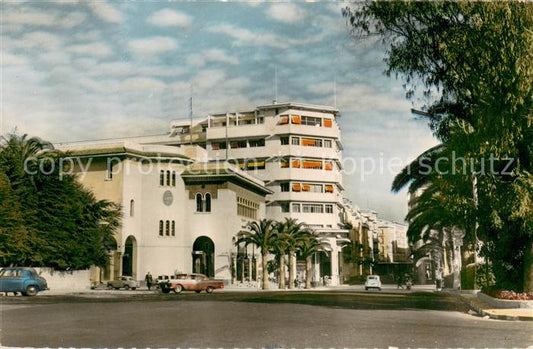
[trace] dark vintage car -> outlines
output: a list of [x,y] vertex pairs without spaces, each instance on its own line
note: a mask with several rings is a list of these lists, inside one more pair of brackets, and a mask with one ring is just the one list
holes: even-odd
[[8,268],[3,268],[0,272],[0,292],[6,292],[20,293],[25,296],[35,296],[40,291],[48,290],[47,282],[43,277],[39,276],[35,269],[23,267],[10,267]]
[[179,274],[168,277],[164,276],[158,277],[158,286],[163,293],[168,293],[173,290],[176,293],[181,293],[183,290],[188,291],[194,291],[198,293],[204,291],[211,294],[216,289],[220,289],[224,287],[223,281],[212,279],[203,274],[190,273],[192,274]]

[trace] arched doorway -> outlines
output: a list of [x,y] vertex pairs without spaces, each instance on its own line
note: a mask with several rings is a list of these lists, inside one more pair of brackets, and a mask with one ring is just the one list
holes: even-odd
[[135,237],[129,236],[126,240],[124,248],[124,253],[122,257],[122,275],[127,276],[135,276],[136,272],[136,267],[135,269],[136,263],[137,245]]
[[215,249],[214,242],[210,238],[205,236],[201,236],[196,239],[193,245],[192,258],[193,265],[192,269],[194,273],[199,273],[204,274],[210,277],[214,277],[214,263]]

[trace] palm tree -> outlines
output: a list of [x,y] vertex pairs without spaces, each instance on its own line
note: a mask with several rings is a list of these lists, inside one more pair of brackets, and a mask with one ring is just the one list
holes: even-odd
[[311,286],[311,270],[312,256],[318,252],[327,250],[331,250],[330,244],[325,240],[320,239],[318,236],[310,232],[306,232],[308,233],[303,234],[297,251],[299,256],[305,259],[306,263],[306,267],[305,272],[306,281],[305,288],[310,290]]
[[[270,251],[275,255],[277,260],[279,261],[278,265],[279,283],[279,289],[285,289],[286,285],[285,284],[285,257],[287,253],[287,248],[288,248],[286,240],[278,234],[271,247]],[[281,224],[277,223],[278,229]]]
[[252,221],[247,224],[248,231],[243,231],[239,233],[237,241],[234,243],[237,245],[241,243],[256,245],[261,251],[262,275],[263,290],[267,290],[269,287],[267,263],[267,256],[269,251],[272,247],[277,236],[276,224],[273,220],[267,219],[263,219],[258,222]]
[[278,224],[279,237],[285,241],[287,248],[288,257],[289,277],[289,289],[293,289],[295,277],[294,272],[296,258],[295,253],[304,235],[308,232],[306,228],[304,223],[298,223],[296,219],[292,218],[285,218],[285,221]]

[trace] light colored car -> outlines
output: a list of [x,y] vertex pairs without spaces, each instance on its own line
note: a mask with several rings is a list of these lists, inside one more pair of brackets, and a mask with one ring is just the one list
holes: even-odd
[[176,293],[180,293],[183,291],[194,291],[198,293],[204,291],[211,294],[216,289],[220,289],[224,288],[223,280],[218,280],[212,279],[203,274],[191,273],[193,274],[179,274],[171,276],[172,277],[162,276],[158,277],[158,285],[162,293],[168,293],[173,290]]
[[111,280],[107,282],[107,286],[111,289],[111,288],[118,289],[123,288],[127,290],[130,289],[134,290],[139,287],[139,282],[135,280],[130,276],[123,276],[115,280]]
[[368,275],[366,279],[365,286],[365,290],[367,290],[373,288],[377,289],[380,291],[381,291],[382,283],[381,285],[380,277],[377,275]]

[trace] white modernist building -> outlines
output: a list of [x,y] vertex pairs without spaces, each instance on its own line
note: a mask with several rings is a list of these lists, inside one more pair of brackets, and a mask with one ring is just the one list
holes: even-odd
[[[349,230],[343,228],[343,215],[340,132],[336,120],[340,112],[333,107],[294,103],[274,103],[253,109],[209,115],[200,121],[171,122],[171,131],[164,135],[132,138],[124,140],[85,142],[58,145],[60,149],[71,150],[75,159],[85,159],[76,168],[80,173],[80,180],[93,189],[97,196],[122,204],[125,217],[111,269],[99,273],[102,280],[122,274],[131,275],[140,280],[147,270],[155,274],[182,271],[197,271],[225,279],[255,279],[258,274],[257,251],[242,251],[234,246],[235,237],[249,220],[268,218],[280,221],[286,218],[294,218],[312,228],[330,243],[331,250],[315,257],[314,278],[316,282],[328,277],[331,285],[339,284],[342,265],[341,253],[344,244],[349,241]],[[157,169],[147,168],[154,162],[158,163]]]

